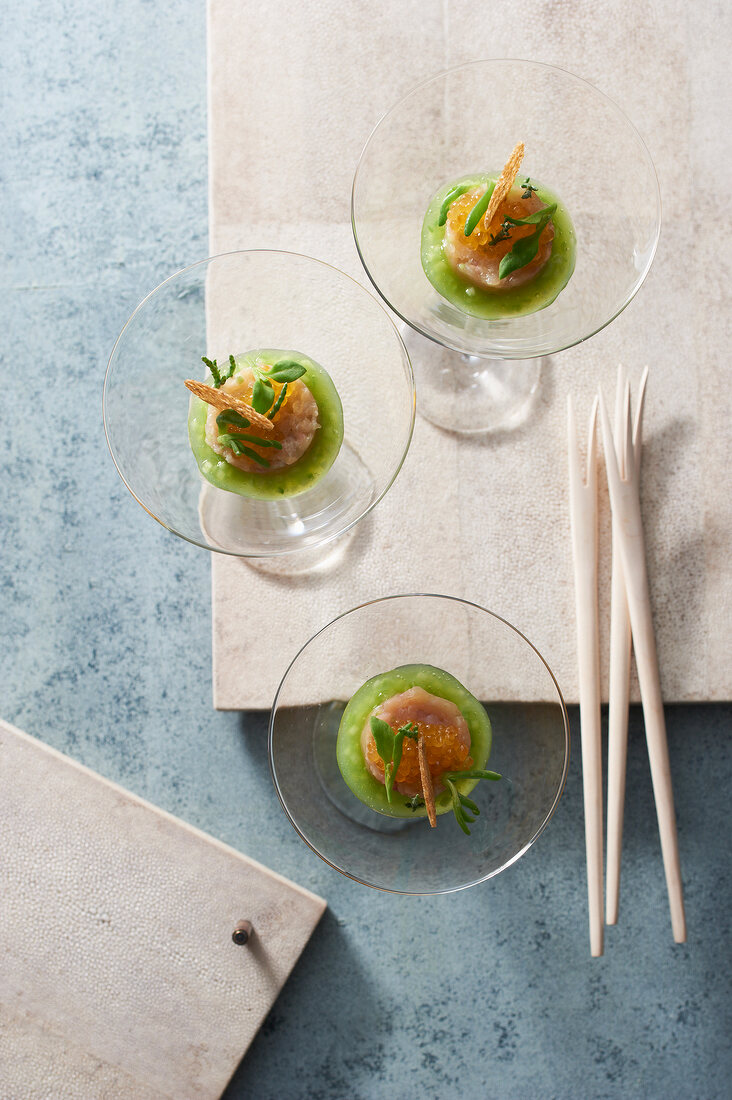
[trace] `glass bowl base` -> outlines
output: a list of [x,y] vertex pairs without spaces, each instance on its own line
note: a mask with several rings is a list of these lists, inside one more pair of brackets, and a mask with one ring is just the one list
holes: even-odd
[[252,499],[220,489],[202,479],[198,508],[201,530],[206,542],[213,548],[248,557],[263,565],[283,559],[281,568],[275,566],[274,572],[298,572],[315,567],[321,560],[321,550],[330,557],[333,541],[355,523],[375,491],[374,481],[368,468],[359,456],[348,444],[344,443],[333,467],[310,489],[294,497],[271,500]]
[[422,336],[410,328],[405,328],[402,334],[411,358],[417,386],[417,409],[420,415],[440,429],[462,434],[473,434],[516,429],[530,417],[539,385],[543,359],[539,358],[525,360],[485,358],[452,350]]

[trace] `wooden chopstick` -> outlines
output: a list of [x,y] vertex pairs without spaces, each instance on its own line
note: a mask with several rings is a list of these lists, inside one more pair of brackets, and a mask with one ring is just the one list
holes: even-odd
[[570,394],[568,408],[570,509],[575,584],[579,677],[580,715],[590,942],[591,956],[603,955],[603,845],[602,772],[597,575],[597,398],[593,404],[589,425],[586,473],[586,480],[583,476],[573,405]]
[[639,482],[635,466],[629,399],[625,404],[624,451],[621,458],[625,477],[621,476],[608,415],[600,393],[599,407],[614,528],[617,532],[645,723],[651,773],[669,901],[673,934],[676,942],[686,942],[686,926],[669,756],[648,582],[644,537],[640,507]]
[[[606,886],[606,924],[617,924],[619,904],[619,890],[626,774],[631,650],[631,629],[615,518],[613,522],[609,685]],[[625,429],[628,421],[624,413],[625,403],[629,401],[629,386],[622,364],[618,369],[614,425],[615,448],[621,477],[625,477],[623,458],[626,450]],[[633,432],[633,452],[636,477],[640,475],[642,417],[648,372],[646,367],[640,380]]]

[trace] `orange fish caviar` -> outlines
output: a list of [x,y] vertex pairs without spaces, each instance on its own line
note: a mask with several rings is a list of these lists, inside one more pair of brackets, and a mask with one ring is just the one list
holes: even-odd
[[[447,216],[447,223],[452,233],[459,236],[460,243],[474,251],[482,250],[491,245],[491,255],[498,260],[512,249],[517,239],[531,235],[536,227],[532,225],[510,227],[510,238],[498,241],[494,246],[490,244],[491,239],[499,235],[504,219],[508,216],[518,219],[522,218],[543,208],[545,204],[534,195],[525,199],[514,193],[503,202],[489,225],[485,225],[485,217],[481,218],[472,233],[467,238],[464,234],[465,223],[472,209],[480,198],[483,189],[479,188],[470,190],[455,200],[450,207]],[[553,226],[549,223],[540,236],[540,250],[554,238]]]
[[[439,778],[445,771],[464,770],[472,767],[473,762],[457,728],[451,725],[416,722],[420,736],[424,741],[430,773],[433,778]],[[402,749],[402,758],[396,773],[395,782],[421,787],[420,770],[416,740],[405,736]],[[377,751],[373,734],[370,734],[366,744],[366,759],[383,777],[384,771],[384,764]],[[392,726],[393,733],[398,729]]]

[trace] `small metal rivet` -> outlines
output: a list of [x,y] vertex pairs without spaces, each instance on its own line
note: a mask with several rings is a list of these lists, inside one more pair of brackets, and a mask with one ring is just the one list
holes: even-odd
[[240,920],[236,925],[232,933],[232,939],[235,944],[240,945],[246,945],[250,939],[253,933],[253,927],[250,921],[246,920]]

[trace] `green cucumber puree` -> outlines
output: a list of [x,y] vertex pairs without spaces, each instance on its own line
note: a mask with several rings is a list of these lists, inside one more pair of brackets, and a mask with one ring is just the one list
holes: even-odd
[[441,207],[450,190],[459,186],[473,187],[495,185],[497,175],[476,174],[446,183],[436,194],[431,201],[424,219],[421,240],[421,260],[424,271],[430,282],[443,297],[468,314],[485,319],[493,319],[534,313],[550,305],[569,281],[575,267],[576,239],[574,229],[567,211],[550,191],[532,179],[538,197],[547,205],[557,202],[557,208],[552,218],[554,233],[551,255],[543,268],[532,280],[522,286],[507,290],[488,291],[462,280],[451,268],[443,251],[444,227],[437,225]]
[[[483,769],[490,753],[492,736],[491,723],[481,703],[456,679],[444,670],[429,665],[411,664],[374,676],[359,688],[348,703],[341,719],[336,746],[337,763],[347,785],[360,800],[376,812],[396,818],[424,817],[427,813],[425,805],[412,811],[405,796],[395,790],[392,795],[392,803],[388,802],[384,785],[368,771],[361,747],[361,733],[373,709],[386,700],[417,685],[431,694],[452,701],[463,714],[471,735],[470,754],[474,762],[472,768]],[[447,790],[435,798],[436,814],[444,814],[452,809],[450,794]],[[456,782],[457,789],[466,796],[479,780],[463,779]]]
[[330,468],[338,455],[343,439],[343,413],[340,399],[332,380],[323,367],[301,353],[288,350],[259,349],[235,356],[236,368],[234,376],[260,359],[270,365],[284,359],[294,360],[307,369],[300,379],[311,392],[318,406],[319,426],[307,451],[292,465],[271,471],[249,472],[233,466],[207,445],[205,438],[205,426],[209,405],[195,397],[191,397],[188,421],[189,440],[201,474],[216,487],[248,497],[262,499],[278,499],[295,496],[311,488]]

